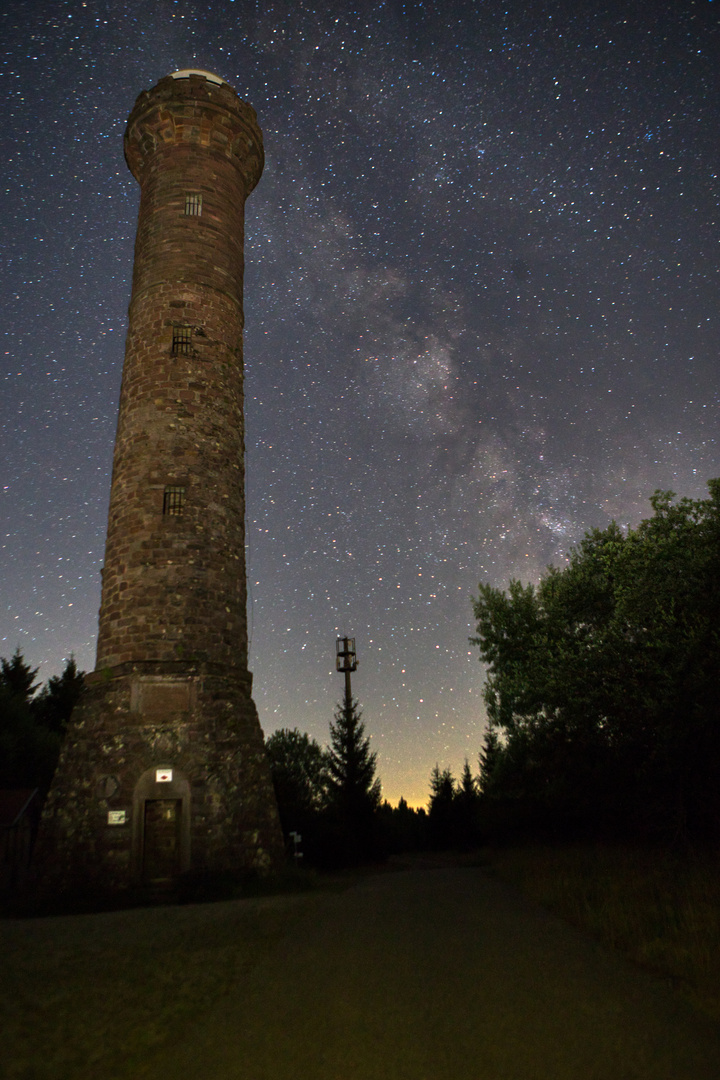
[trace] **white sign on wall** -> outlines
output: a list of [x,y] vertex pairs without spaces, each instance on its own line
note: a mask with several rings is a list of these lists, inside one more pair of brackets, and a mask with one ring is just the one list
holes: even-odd
[[172,769],[156,769],[156,782],[160,783],[163,782],[171,782],[173,778],[173,773]]
[[109,810],[107,819],[108,825],[123,825],[127,823],[127,810]]

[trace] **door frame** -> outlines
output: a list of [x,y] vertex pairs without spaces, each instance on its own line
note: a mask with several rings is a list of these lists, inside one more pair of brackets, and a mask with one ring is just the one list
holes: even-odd
[[[179,874],[190,869],[190,857],[191,787],[187,776],[173,765],[166,762],[159,762],[141,774],[133,793],[132,832],[132,866],[134,879],[142,882],[144,849],[145,803],[150,800],[176,800],[180,802],[179,825]],[[156,773],[172,771],[172,780],[157,781]]]

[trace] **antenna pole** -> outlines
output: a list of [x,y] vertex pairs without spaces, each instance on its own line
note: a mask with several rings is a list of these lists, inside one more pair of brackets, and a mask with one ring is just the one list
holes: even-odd
[[357,669],[358,664],[354,638],[344,637],[336,639],[336,670],[345,674],[345,690],[344,709],[349,710],[352,705],[351,673]]

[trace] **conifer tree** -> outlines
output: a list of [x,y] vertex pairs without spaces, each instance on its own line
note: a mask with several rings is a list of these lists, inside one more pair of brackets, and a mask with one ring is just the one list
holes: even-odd
[[37,684],[34,679],[38,671],[28,665],[18,648],[11,659],[0,658],[0,788],[38,787],[47,791],[57,763],[60,747],[60,736],[37,722],[35,711]]
[[328,807],[340,845],[340,854],[344,861],[355,861],[372,856],[375,813],[380,805],[381,781],[376,775],[377,755],[370,750],[370,739],[366,736],[357,701],[346,697],[335,713],[334,723],[330,724],[330,747],[327,752],[328,781]]
[[32,702],[32,711],[38,722],[46,728],[60,736],[64,735],[70,717],[84,686],[84,673],[78,671],[74,657],[71,653],[60,676],[52,676]]
[[479,770],[479,783],[480,791],[484,794],[488,794],[490,790],[494,771],[497,766],[502,754],[502,749],[497,732],[494,728],[487,727],[483,742],[483,746],[478,758]]
[[454,837],[454,805],[456,797],[456,782],[449,767],[441,771],[437,762],[431,773],[430,783],[431,791],[428,812],[429,825],[431,841],[436,848],[445,849],[452,846]]
[[478,816],[480,797],[478,789],[478,780],[473,774],[466,757],[454,802],[455,832],[455,842],[462,849],[467,849],[478,843],[479,825]]
[[33,669],[26,662],[18,647],[9,662],[6,658],[0,658],[0,688],[5,691],[7,697],[29,703],[39,685],[35,680],[38,669]]

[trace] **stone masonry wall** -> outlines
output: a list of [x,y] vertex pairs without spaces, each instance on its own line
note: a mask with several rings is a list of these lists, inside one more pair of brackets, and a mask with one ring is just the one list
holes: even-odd
[[[129,119],[125,143],[126,159],[141,188],[133,283],[113,469],[96,666],[70,723],[59,766],[45,807],[37,847],[37,875],[39,891],[94,889],[118,893],[163,875],[267,869],[283,858],[282,834],[247,665],[242,347],[244,202],[263,170],[262,138],[253,110],[226,85],[192,73],[189,77],[167,78],[139,97]],[[167,489],[182,489],[181,513],[168,513]],[[201,213],[186,213],[187,196],[202,200]]]
[[[98,669],[132,661],[190,659],[247,668],[246,585],[244,558],[244,489],[242,313],[244,201],[262,170],[262,140],[252,110],[228,88],[196,76],[182,80],[164,79],[152,92],[141,95],[128,122],[125,157],[142,186],[128,334],[113,471],[97,657]],[[163,515],[163,494],[168,486],[184,487],[183,515]],[[188,355],[173,348],[173,333],[181,327],[189,334]],[[187,195],[203,196],[200,215],[185,214]]]
[[[138,780],[146,771],[165,766],[188,778],[189,791],[187,833],[183,869],[195,872],[251,869],[262,872],[276,865],[282,854],[278,816],[254,706],[247,685],[219,676],[170,671],[132,672],[112,677],[92,676],[82,704],[73,717],[72,738],[66,742],[58,771],[65,780],[49,794],[36,856],[42,864],[42,879],[56,890],[93,889],[102,894],[130,890],[142,881],[142,805],[134,798]],[[123,813],[122,824],[110,824],[109,814],[114,811]],[[159,785],[154,797],[165,797]]]

